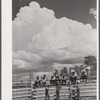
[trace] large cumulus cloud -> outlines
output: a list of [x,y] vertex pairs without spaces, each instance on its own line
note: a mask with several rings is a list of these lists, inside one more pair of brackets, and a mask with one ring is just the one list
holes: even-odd
[[35,35],[40,33],[44,28],[46,26],[52,22],[54,18],[54,12],[51,10],[47,10],[49,9],[43,8],[41,9],[38,3],[34,2],[33,2],[28,5],[30,6],[22,7],[19,11],[19,12],[13,22],[13,47],[14,50],[25,49],[25,47],[30,40],[31,42],[32,37]]
[[53,11],[49,9],[45,8],[41,8],[39,4],[35,2],[31,2],[28,6],[21,8],[19,12],[13,22],[13,68],[15,68],[18,70],[23,70],[23,72],[30,71],[28,70],[39,71],[48,71],[52,70],[52,67],[53,63],[78,63],[83,61],[84,56],[91,55],[92,55],[96,56],[96,52],[97,44],[96,46],[97,40],[97,34],[96,29],[93,29],[90,24],[85,24],[78,22],[74,20],[69,19],[65,17],[58,19],[55,16]]

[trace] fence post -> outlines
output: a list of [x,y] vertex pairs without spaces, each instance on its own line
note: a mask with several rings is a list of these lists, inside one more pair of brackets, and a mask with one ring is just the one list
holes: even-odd
[[69,99],[71,100],[71,82],[69,80]]
[[33,88],[34,89],[32,93],[32,100],[33,100],[37,99],[33,96],[35,96],[36,89],[35,91],[36,87],[34,85]]
[[49,86],[46,86],[45,89],[45,100],[49,100]]
[[33,91],[31,89],[31,100],[33,100]]
[[33,85],[31,80],[31,100],[33,100]]
[[60,90],[61,88],[58,84],[56,87],[56,100],[60,100]]
[[32,78],[33,75],[30,71],[29,76],[30,76],[30,80],[31,90],[31,100],[33,100],[33,89]]

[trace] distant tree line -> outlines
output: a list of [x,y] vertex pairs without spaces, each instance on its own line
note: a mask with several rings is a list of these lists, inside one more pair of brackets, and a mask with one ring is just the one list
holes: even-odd
[[[86,57],[84,57],[84,65],[80,65],[78,66],[78,65],[75,65],[75,67],[72,68],[75,70],[79,77],[80,73],[84,68],[89,66],[91,68],[91,75],[93,75],[96,76],[96,70],[97,70],[97,60],[95,56],[86,56]],[[68,73],[71,69],[68,71],[68,69],[65,67],[60,70],[60,75],[62,75],[65,74],[66,76],[69,76],[69,73]],[[84,65],[85,65],[85,66]]]

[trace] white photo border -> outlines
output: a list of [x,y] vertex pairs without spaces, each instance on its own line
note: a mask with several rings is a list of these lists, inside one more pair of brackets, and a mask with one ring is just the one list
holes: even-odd
[[[2,40],[2,50],[1,54],[2,58],[2,65],[1,69],[2,75],[1,80],[2,78],[1,83],[2,84],[1,87],[2,94],[1,92],[2,100],[12,100],[12,0],[2,0],[2,20],[1,18],[2,26],[2,36],[1,34],[2,38],[1,36]],[[97,100],[99,100],[99,0],[97,0],[97,31],[98,29],[97,33],[98,31],[97,40],[98,38],[97,45],[97,66],[98,64],[97,69]]]

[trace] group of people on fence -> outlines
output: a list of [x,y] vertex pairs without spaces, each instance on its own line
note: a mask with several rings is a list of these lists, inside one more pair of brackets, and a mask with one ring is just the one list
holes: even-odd
[[59,84],[62,85],[66,85],[67,76],[64,74],[61,75],[61,76],[57,73],[58,74],[53,74],[53,76],[51,76],[50,83],[51,85],[55,85]]
[[[70,74],[71,75],[67,76],[63,73],[64,74],[60,75],[59,74],[56,69],[55,72],[54,72],[52,77],[51,75],[50,84],[51,85],[56,86],[58,84],[62,85],[66,85],[66,80],[70,80],[73,84],[74,83],[78,80],[77,79],[78,76],[75,70],[71,70],[70,73]],[[39,87],[44,86],[45,88],[47,80],[47,76],[44,74],[41,78],[40,80],[39,76],[36,76],[35,85],[37,87]],[[80,76],[81,74],[80,79],[82,79],[83,81],[86,80],[87,82],[87,72],[84,70],[82,70]],[[68,79],[68,77],[69,77],[69,78]]]
[[[71,83],[75,83],[79,81],[77,81],[77,77],[78,77],[76,72],[74,71],[76,70],[71,70],[70,76],[69,79],[71,82]],[[86,80],[87,82],[87,72],[84,70],[82,70],[80,75],[80,79],[84,80],[82,81]]]
[[44,73],[43,78],[42,76],[40,80],[39,76],[36,76],[35,86],[38,87],[44,86],[45,88],[46,84],[47,78],[45,74]]

